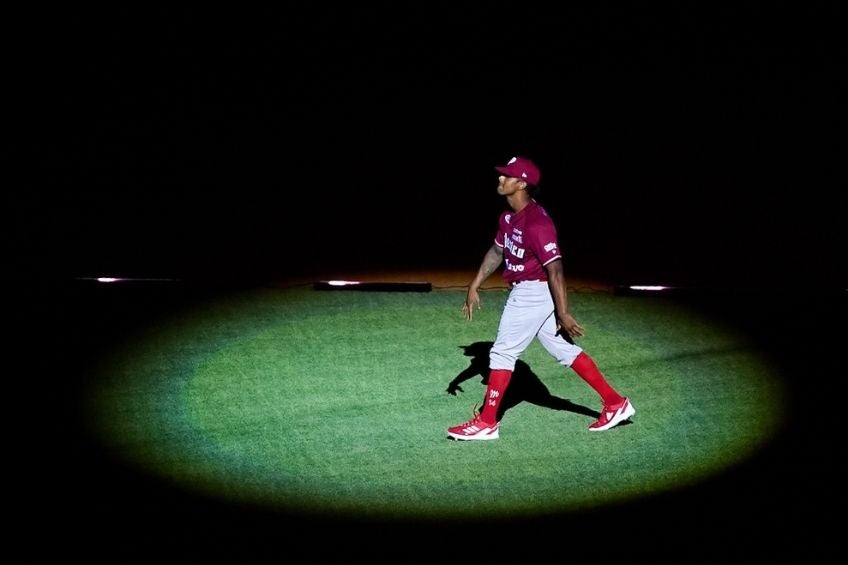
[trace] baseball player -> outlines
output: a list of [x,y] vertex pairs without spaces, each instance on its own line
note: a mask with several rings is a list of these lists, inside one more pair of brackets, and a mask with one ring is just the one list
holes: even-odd
[[492,440],[499,438],[498,408],[509,383],[518,358],[535,338],[563,366],[570,367],[601,396],[603,407],[599,419],[589,426],[589,431],[605,431],[633,417],[635,410],[629,399],[620,395],[607,381],[592,359],[572,338],[584,336],[584,329],[569,312],[561,251],[554,222],[532,196],[540,180],[540,170],[531,160],[523,157],[512,157],[505,166],[494,168],[500,173],[497,192],[505,197],[510,209],[500,215],[496,239],[485,255],[474,279],[469,286],[462,311],[466,320],[472,321],[474,309],[480,309],[479,288],[496,269],[503,265],[503,278],[510,288],[509,295],[501,316],[496,338],[489,355],[489,376],[483,408],[468,422],[448,428],[448,437],[457,440]]

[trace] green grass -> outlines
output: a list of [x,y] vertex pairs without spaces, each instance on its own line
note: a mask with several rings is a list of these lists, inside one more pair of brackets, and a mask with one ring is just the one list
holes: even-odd
[[[467,419],[485,390],[479,375],[462,383],[463,392],[451,397],[445,388],[471,362],[460,346],[493,340],[506,291],[494,290],[483,293],[483,309],[468,323],[460,313],[464,291],[438,291],[429,293],[325,292],[293,288],[244,291],[207,301],[188,312],[157,320],[128,338],[95,368],[85,395],[87,423],[93,437],[113,457],[186,490],[231,501],[307,513],[399,519],[466,519],[470,517],[538,516],[596,507],[681,489],[716,476],[759,452],[780,429],[785,395],[779,372],[744,336],[666,298],[616,296],[604,293],[571,295],[572,309],[588,331],[581,343],[618,391],[631,397],[637,412],[631,423],[600,434],[587,432],[592,415],[522,402],[505,412],[499,441],[448,442],[445,429]],[[550,394],[591,410],[600,409],[599,397],[571,370],[561,367],[534,341],[522,359]],[[740,425],[754,418],[759,426]]]

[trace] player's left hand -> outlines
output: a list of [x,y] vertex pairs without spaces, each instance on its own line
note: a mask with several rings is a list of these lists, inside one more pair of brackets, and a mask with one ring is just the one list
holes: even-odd
[[462,312],[465,319],[469,321],[473,319],[473,313],[474,309],[481,310],[481,303],[479,293],[475,290],[469,289],[467,293],[466,299],[462,307]]

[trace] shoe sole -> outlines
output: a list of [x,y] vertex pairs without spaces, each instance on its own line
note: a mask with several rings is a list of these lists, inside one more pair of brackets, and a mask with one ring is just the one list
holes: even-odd
[[448,439],[456,441],[482,441],[498,439],[499,437],[499,432],[495,431],[494,433],[486,434],[477,434],[473,436],[464,436],[448,432]]
[[589,428],[589,431],[604,431],[612,428],[618,425],[632,417],[636,413],[635,409],[629,401],[627,407],[621,415],[617,418],[613,417],[608,424],[602,427],[594,428]]

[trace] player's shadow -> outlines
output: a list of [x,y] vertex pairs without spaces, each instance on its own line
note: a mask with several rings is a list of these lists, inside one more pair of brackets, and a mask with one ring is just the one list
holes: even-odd
[[[593,417],[598,418],[600,413],[587,407],[574,403],[569,400],[552,395],[546,386],[524,361],[518,360],[508,386],[501,401],[497,416],[499,421],[507,411],[522,402],[528,402],[532,404],[556,410],[562,410]],[[482,377],[482,384],[487,386],[489,374],[489,354],[493,341],[477,342],[459,348],[464,350],[464,356],[472,357],[469,366],[458,374],[449,384],[447,390],[449,394],[456,395],[457,391],[464,392],[459,384],[478,376]]]

